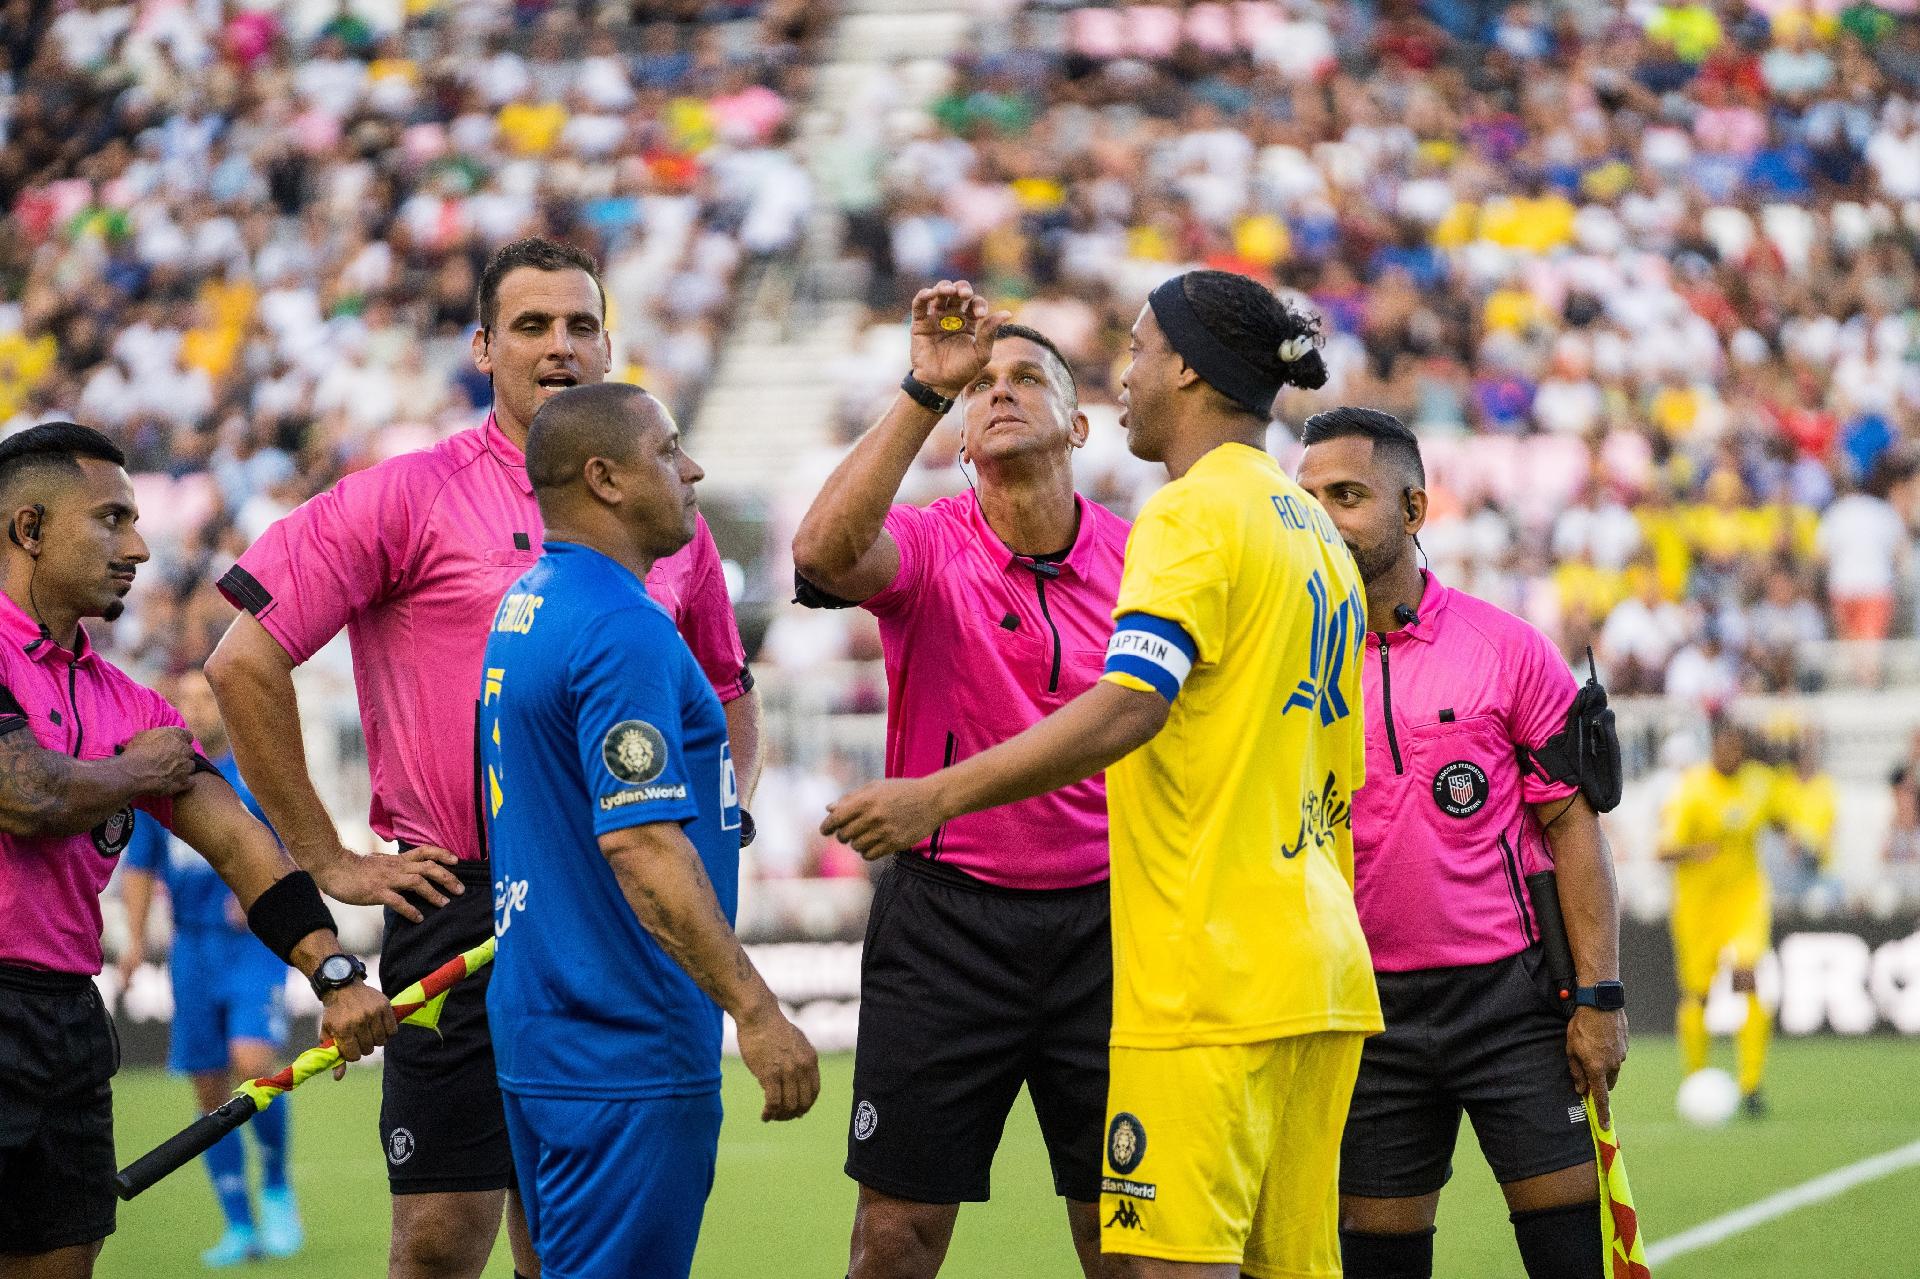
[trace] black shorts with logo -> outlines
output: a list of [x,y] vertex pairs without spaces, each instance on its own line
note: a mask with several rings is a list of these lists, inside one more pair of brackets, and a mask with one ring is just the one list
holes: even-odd
[[1386,1031],[1366,1041],[1341,1148],[1340,1187],[1343,1194],[1384,1198],[1415,1197],[1439,1191],[1448,1179],[1463,1108],[1498,1182],[1508,1183],[1574,1166],[1595,1158],[1582,1098],[1574,1089],[1566,1054],[1567,1025],[1537,946],[1487,965],[1376,974]]
[[117,1035],[92,979],[85,974],[61,974],[0,965],[0,1254],[37,1254],[100,1241],[115,1231],[115,1155],[110,1080],[120,1064]]
[[1062,890],[1001,889],[915,855],[900,855],[875,888],[862,957],[862,990],[846,1173],[865,1186],[898,1198],[941,1204],[988,1199],[992,1161],[1008,1114],[1024,1082],[1030,1092],[1049,1155],[1056,1193],[1076,1201],[1098,1202],[1104,1132],[1112,990],[1108,885]]
[[[396,1195],[504,1189],[513,1183],[512,1160],[485,1005],[491,965],[460,982],[450,991],[436,1030],[404,1024],[386,1046],[379,1122],[391,1193]],[[438,909],[414,897],[425,918],[417,925],[387,909],[380,970],[381,985],[389,997],[493,934],[493,920],[489,862],[464,860],[453,867],[466,890]]]

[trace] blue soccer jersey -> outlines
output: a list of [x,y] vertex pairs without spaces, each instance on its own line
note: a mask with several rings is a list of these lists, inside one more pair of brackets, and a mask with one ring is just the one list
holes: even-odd
[[608,832],[661,821],[680,824],[697,851],[729,923],[737,901],[740,807],[722,707],[667,613],[648,597],[641,580],[611,558],[579,544],[549,541],[540,560],[511,588],[498,607],[485,654],[481,700],[482,795],[487,814],[498,948],[487,1001],[501,1086],[512,1093],[553,1097],[644,1098],[694,1095],[719,1089],[721,1012],[638,922],[596,840]]
[[[165,885],[176,930],[213,930],[246,933],[245,918],[229,905],[234,895],[206,859],[184,841],[174,837],[151,816],[143,813],[136,816],[135,831],[124,856],[128,866],[160,877]],[[235,790],[246,808],[265,825],[266,818],[242,780],[232,753],[226,753],[213,763],[218,772]]]

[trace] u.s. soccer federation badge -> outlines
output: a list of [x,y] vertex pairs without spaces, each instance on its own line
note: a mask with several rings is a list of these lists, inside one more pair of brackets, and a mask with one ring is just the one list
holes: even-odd
[[1142,1123],[1129,1112],[1116,1113],[1110,1125],[1107,1143],[1108,1162],[1115,1172],[1123,1175],[1132,1172],[1144,1157],[1146,1146],[1146,1137]]
[[1465,818],[1479,811],[1487,801],[1490,789],[1487,775],[1479,766],[1470,761],[1462,760],[1447,764],[1436,775],[1433,788],[1435,802],[1442,811],[1455,818]]
[[123,807],[89,831],[94,848],[99,854],[106,857],[116,857],[122,853],[130,842],[134,830],[135,816],[132,807]]
[[609,771],[620,781],[634,785],[645,785],[660,776],[667,763],[667,746],[661,733],[651,724],[638,720],[628,720],[615,725],[603,739],[603,760]]
[[853,1133],[856,1140],[863,1141],[867,1140],[877,1128],[878,1119],[877,1110],[870,1101],[863,1099],[858,1102],[854,1116]]

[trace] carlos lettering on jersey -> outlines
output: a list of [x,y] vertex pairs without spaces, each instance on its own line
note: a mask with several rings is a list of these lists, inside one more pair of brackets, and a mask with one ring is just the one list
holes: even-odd
[[493,630],[503,633],[527,634],[531,631],[537,611],[544,601],[542,596],[524,592],[514,592],[505,596],[497,611]]

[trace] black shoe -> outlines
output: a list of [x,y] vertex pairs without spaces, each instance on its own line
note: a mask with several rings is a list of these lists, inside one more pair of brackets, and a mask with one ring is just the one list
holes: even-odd
[[1758,1119],[1767,1117],[1770,1112],[1770,1107],[1760,1092],[1756,1091],[1744,1095],[1741,1101],[1741,1108],[1745,1115],[1750,1118]]

